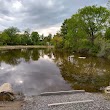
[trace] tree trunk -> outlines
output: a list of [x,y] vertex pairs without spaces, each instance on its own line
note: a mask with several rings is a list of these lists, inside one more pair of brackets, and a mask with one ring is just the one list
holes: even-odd
[[95,38],[94,33],[92,28],[90,28],[91,30],[91,44],[94,45],[94,42]]

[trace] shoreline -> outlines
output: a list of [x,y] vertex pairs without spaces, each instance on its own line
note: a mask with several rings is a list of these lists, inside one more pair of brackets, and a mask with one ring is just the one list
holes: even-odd
[[14,46],[0,46],[0,50],[15,49],[19,49],[32,48],[54,48],[54,46],[45,46],[41,45],[43,46],[37,45],[32,46],[34,45],[26,45],[28,46],[20,45],[14,45],[16,46],[12,45]]
[[[85,93],[68,94],[58,95],[41,96],[35,96],[25,97],[23,106],[22,110],[49,110],[49,109],[56,110],[84,110],[110,110],[110,100],[106,99],[108,97],[106,97],[102,94],[85,92]],[[86,103],[87,100],[92,100],[92,102]],[[77,102],[79,103],[74,103]],[[56,104],[58,105],[53,105]],[[67,101],[67,105],[66,103]]]
[[83,93],[75,92],[77,93],[63,94],[65,93],[60,94],[38,95],[27,96],[21,95],[16,96],[16,100],[12,101],[1,101],[0,104],[2,110],[20,110],[50,110],[48,109],[55,110],[86,110],[110,110],[110,95],[108,94],[98,93],[82,92]]

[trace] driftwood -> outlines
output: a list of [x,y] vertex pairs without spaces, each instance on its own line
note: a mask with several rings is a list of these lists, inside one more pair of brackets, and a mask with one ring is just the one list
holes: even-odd
[[86,57],[77,57],[80,59],[86,59]]

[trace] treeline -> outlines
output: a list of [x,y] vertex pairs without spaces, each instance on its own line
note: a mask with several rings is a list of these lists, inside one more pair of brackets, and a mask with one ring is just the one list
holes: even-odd
[[100,6],[101,7],[95,6],[86,6],[85,8],[79,9],[77,13],[71,16],[73,17],[70,18],[65,20],[62,25],[60,31],[55,35],[53,39],[54,39],[54,43],[56,48],[59,49],[63,49],[72,51],[83,52],[90,54],[99,56],[103,57],[107,57],[110,58],[110,12],[107,8]]
[[10,27],[4,30],[4,31],[0,33],[0,45],[52,45],[52,35],[50,34],[47,36],[42,35],[44,34],[40,35],[39,34],[38,32],[31,32],[31,34],[29,29],[26,29],[23,33],[21,32],[20,31],[18,28],[14,27]]

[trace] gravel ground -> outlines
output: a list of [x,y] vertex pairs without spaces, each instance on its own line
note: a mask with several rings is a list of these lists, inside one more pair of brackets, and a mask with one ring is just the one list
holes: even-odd
[[[78,93],[76,94],[60,95],[44,96],[39,96],[27,97],[25,98],[25,102],[22,110],[110,110],[110,100],[107,100],[103,94],[98,93],[92,94],[94,93]],[[78,101],[82,101],[85,100],[94,100],[93,102],[85,103],[72,104],[64,105],[54,106],[48,107],[48,104],[57,103],[67,102]]]

